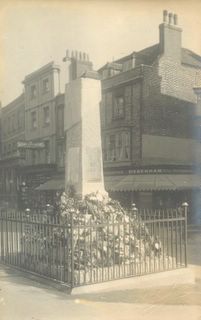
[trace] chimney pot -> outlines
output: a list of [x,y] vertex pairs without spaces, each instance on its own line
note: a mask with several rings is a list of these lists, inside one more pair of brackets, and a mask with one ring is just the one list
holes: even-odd
[[87,60],[86,59],[86,54],[87,53],[83,52],[83,61]]
[[71,58],[74,58],[75,56],[74,51],[72,51],[71,54]]
[[82,52],[79,52],[79,60],[82,60]]
[[171,13],[169,13],[168,17],[169,15],[169,24],[173,24],[172,23],[173,14]]
[[163,10],[163,22],[167,22],[168,11],[167,10]]
[[174,21],[174,25],[177,25],[178,23],[178,15],[176,14],[175,13],[173,17]]
[[87,56],[87,61],[89,61],[89,54],[85,55]]
[[78,59],[78,51],[76,49],[75,53],[75,57],[77,61]]

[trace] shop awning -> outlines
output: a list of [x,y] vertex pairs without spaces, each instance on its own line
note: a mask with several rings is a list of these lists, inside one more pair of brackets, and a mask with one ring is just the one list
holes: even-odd
[[111,176],[105,176],[105,187],[107,191],[148,191],[177,190],[181,190],[197,188],[201,188],[201,176],[193,174],[141,174],[137,175],[133,175]]
[[64,178],[59,178],[61,179],[51,179],[47,181],[43,184],[42,184],[35,189],[35,190],[42,191],[56,191],[63,190],[64,188],[65,183]]
[[[193,174],[140,174],[136,175],[132,175],[110,176],[105,176],[105,189],[108,191],[148,191],[183,190],[190,189],[201,188],[201,176]],[[55,191],[64,190],[65,186],[64,177],[59,179],[51,179],[37,187],[36,190],[41,191]]]

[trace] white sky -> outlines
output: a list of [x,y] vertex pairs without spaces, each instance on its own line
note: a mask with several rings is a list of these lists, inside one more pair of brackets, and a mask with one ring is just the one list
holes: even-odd
[[80,1],[38,0],[33,1],[11,0],[0,0],[0,96],[3,106],[21,94],[23,87],[22,82],[25,76],[49,62],[54,60],[66,69],[62,59],[65,55],[66,49],[88,52],[96,70],[108,61],[119,58],[133,51],[139,50],[158,42],[158,26],[162,21],[162,14],[163,8],[178,14],[179,24],[183,30],[183,46],[201,55],[201,0],[160,1],[154,0],[122,1],[84,0]]

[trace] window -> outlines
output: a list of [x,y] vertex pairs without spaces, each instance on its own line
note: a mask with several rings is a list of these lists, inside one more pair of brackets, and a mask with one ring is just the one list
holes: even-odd
[[113,111],[113,118],[117,119],[119,118],[123,118],[124,116],[124,97],[122,96],[118,96],[120,97],[116,97],[114,102]]
[[8,132],[7,130],[8,134],[11,132],[11,119],[9,116],[8,119],[7,128]]
[[12,146],[12,150],[14,153],[17,149],[17,146],[15,142],[13,142]]
[[49,165],[50,161],[50,145],[49,141],[45,141],[45,163],[48,163]]
[[36,111],[32,111],[34,112],[31,112],[31,126],[32,130],[35,130],[37,127],[37,118]]
[[36,150],[31,150],[31,159],[32,165],[36,164]]
[[50,113],[49,106],[47,106],[43,108],[43,118],[44,120],[43,119],[44,126],[46,126],[50,124]]
[[58,167],[64,167],[64,145],[63,143],[59,143],[57,147],[57,163]]
[[11,120],[12,121],[11,125],[12,131],[15,131],[16,127],[15,126],[15,116],[13,113]]
[[17,115],[17,119],[18,129],[22,129],[23,127],[23,114],[21,110],[19,110]]
[[57,124],[56,122],[57,130],[57,135],[61,137],[65,136],[64,135],[64,107],[65,106],[62,105],[58,106],[57,111]]
[[9,144],[8,147],[8,154],[12,153],[11,152],[11,144]]
[[130,133],[126,131],[121,131],[123,132],[115,132],[117,133],[111,135],[107,135],[105,141],[104,156],[104,160],[107,161],[126,161],[130,159]]
[[49,79],[44,79],[43,82],[43,93],[47,93],[49,90]]
[[30,98],[32,99],[36,98],[36,86],[34,85],[32,85],[30,89]]

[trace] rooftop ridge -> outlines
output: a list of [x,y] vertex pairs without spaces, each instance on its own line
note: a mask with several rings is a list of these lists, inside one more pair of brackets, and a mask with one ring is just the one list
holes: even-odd
[[39,74],[43,72],[47,69],[51,67],[54,68],[56,68],[60,70],[60,66],[54,63],[56,62],[52,61],[50,62],[38,69],[25,76],[25,77],[22,83],[23,83],[30,79],[37,74]]

